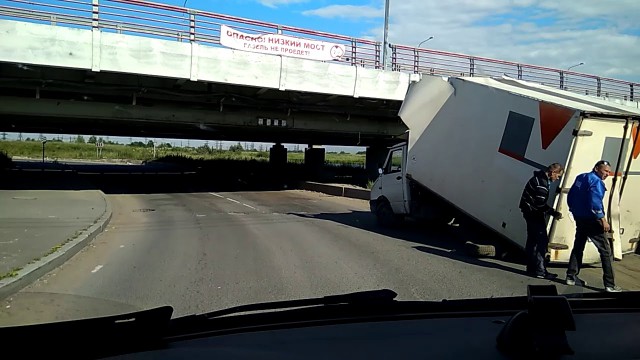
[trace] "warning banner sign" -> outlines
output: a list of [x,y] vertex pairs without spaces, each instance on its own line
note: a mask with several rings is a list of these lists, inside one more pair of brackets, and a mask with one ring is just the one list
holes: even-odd
[[340,59],[345,53],[345,46],[340,44],[335,44],[322,41],[311,40],[277,34],[265,34],[261,35],[247,34],[233,29],[225,25],[221,25],[220,43],[224,46],[231,48],[236,49],[275,55],[279,55],[324,61]]

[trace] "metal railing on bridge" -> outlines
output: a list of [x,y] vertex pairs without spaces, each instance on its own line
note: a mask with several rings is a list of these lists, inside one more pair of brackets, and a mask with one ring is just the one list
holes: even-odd
[[[193,9],[141,0],[5,0],[6,5],[0,5],[0,18],[82,28],[94,28],[103,31],[199,43],[220,47],[220,27],[224,25],[255,34],[279,34],[345,45],[345,54],[337,61],[348,65],[379,69],[383,67],[382,56],[382,44],[376,41],[294,27]],[[435,50],[391,44],[390,70],[444,76],[509,76],[583,94],[634,101],[638,99],[636,92],[640,84],[621,80],[564,70]]]

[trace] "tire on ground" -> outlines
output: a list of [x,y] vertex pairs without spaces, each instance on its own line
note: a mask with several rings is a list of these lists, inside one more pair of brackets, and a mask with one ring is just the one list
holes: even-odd
[[376,206],[375,214],[378,224],[384,227],[388,227],[394,225],[396,222],[397,218],[394,213],[388,201],[384,200],[379,200]]

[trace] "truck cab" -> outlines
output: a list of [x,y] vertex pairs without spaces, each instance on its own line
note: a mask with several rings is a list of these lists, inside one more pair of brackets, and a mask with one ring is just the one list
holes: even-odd
[[450,206],[435,194],[414,181],[411,174],[407,172],[407,143],[403,142],[390,148],[383,166],[378,170],[379,176],[373,185],[370,194],[370,209],[381,225],[386,226],[396,224],[408,217],[418,220],[432,220],[450,223],[454,220],[455,215]]
[[374,213],[381,224],[387,225],[408,215],[409,211],[408,207],[409,195],[406,188],[407,184],[406,171],[406,153],[407,148],[406,143],[402,143],[395,146],[391,147],[384,164],[379,170],[380,175],[375,182],[371,190],[370,201],[370,206],[372,213]]

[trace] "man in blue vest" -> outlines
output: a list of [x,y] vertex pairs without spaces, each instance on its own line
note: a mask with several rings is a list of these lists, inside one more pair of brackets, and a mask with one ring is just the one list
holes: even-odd
[[582,264],[583,254],[587,239],[590,239],[599,252],[602,265],[604,286],[606,292],[621,292],[620,288],[615,285],[614,275],[611,256],[611,247],[605,234],[611,230],[605,215],[603,201],[606,190],[604,182],[611,172],[610,162],[602,160],[597,162],[591,172],[581,174],[577,176],[567,198],[567,203],[576,223],[576,234],[566,275],[566,285],[587,285],[584,281],[578,278],[579,271]]

